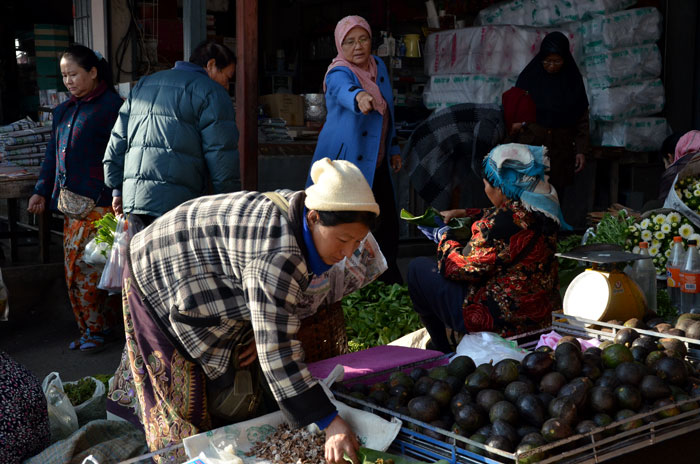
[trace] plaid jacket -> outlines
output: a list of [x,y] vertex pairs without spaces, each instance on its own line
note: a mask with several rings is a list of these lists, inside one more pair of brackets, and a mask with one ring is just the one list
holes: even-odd
[[310,281],[307,253],[302,236],[304,192],[279,191],[290,201],[289,222],[284,218],[278,208],[259,192],[243,192],[202,197],[185,203],[166,214],[133,238],[130,244],[130,264],[132,273],[154,319],[183,355],[200,365],[214,384],[223,386],[231,383],[236,372],[232,357],[235,346],[250,340],[251,330],[255,337],[260,364],[272,391],[291,425],[302,426],[328,416],[335,408],[304,365],[301,343],[295,338],[300,326],[296,305]]

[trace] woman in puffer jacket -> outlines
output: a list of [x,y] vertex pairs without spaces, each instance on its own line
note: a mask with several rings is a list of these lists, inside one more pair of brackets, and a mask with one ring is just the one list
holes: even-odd
[[124,212],[139,215],[146,225],[176,206],[207,193],[209,180],[215,193],[235,192],[240,186],[239,169],[238,136],[233,105],[228,94],[228,87],[235,71],[235,55],[226,46],[205,41],[192,52],[189,62],[178,61],[172,69],[143,77],[133,89],[120,111],[103,159],[105,182],[114,191],[112,204],[117,214]]

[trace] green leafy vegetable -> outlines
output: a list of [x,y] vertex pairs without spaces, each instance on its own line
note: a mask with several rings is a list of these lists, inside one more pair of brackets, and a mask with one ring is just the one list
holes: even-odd
[[672,320],[678,316],[677,309],[672,306],[669,295],[665,289],[657,289],[657,308],[656,312],[657,316],[664,319],[668,321]]
[[389,285],[377,281],[343,298],[342,302],[347,329],[350,351],[357,351],[376,346],[383,345],[421,328],[422,324],[413,309],[407,286],[397,284]]
[[74,383],[68,383],[64,384],[64,390],[70,400],[72,405],[75,406],[80,405],[91,398],[95,391],[96,385],[93,379],[86,377],[81,379]]
[[[573,234],[566,237],[562,239],[557,242],[557,252],[562,253],[570,251],[575,248],[581,245],[582,235]],[[578,267],[579,263],[575,260],[567,258],[558,258],[559,264],[559,269],[560,273],[566,270],[572,270]]]
[[96,374],[92,376],[104,384],[105,388],[105,391],[109,391],[109,381],[113,375],[109,374]]
[[417,226],[436,227],[435,217],[439,219],[439,220],[444,222],[442,216],[438,210],[432,207],[428,207],[423,215],[419,216],[416,216],[404,209],[401,210],[400,215],[401,219],[405,220],[410,223]]
[[106,258],[108,253],[112,247],[117,224],[117,220],[113,213],[107,213],[101,218],[93,222],[96,228],[96,233],[95,240],[98,244],[105,243],[108,245],[106,249],[101,250],[101,252]]
[[634,218],[630,217],[625,210],[621,210],[614,216],[609,213],[605,213],[595,230],[595,235],[590,237],[587,241],[587,244],[613,244],[625,248],[628,237],[633,229],[635,221]]

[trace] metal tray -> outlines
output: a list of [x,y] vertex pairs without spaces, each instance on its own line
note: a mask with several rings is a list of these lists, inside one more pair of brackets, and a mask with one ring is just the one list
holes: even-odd
[[[444,459],[452,464],[501,463],[519,463],[530,455],[546,452],[551,456],[538,462],[542,464],[557,463],[575,464],[602,462],[700,429],[700,409],[684,412],[674,417],[651,421],[654,414],[669,408],[699,400],[694,398],[633,416],[627,419],[594,429],[589,433],[575,435],[521,454],[509,453],[478,443],[444,429],[438,428],[388,409],[335,390],[336,397],[352,406],[369,411],[385,418],[393,416],[405,422],[390,449],[419,460]],[[571,335],[588,338],[614,339],[614,332],[590,331],[585,327],[570,326],[559,321],[559,325],[513,337],[522,348],[534,348],[541,334],[554,330],[563,335]],[[407,372],[416,367],[420,367],[451,356],[444,356],[406,365],[341,382],[342,386],[358,383],[373,383],[388,378],[392,372],[401,371]],[[638,419],[650,421],[642,426],[628,431],[601,438],[603,432],[615,429],[621,425]],[[411,428],[429,430],[441,439],[436,439]],[[467,451],[468,447],[479,452]]]

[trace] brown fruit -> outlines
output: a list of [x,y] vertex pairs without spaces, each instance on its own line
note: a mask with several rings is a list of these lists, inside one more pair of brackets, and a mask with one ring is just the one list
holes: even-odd
[[664,323],[660,323],[655,326],[655,329],[660,333],[667,333],[667,331],[674,327],[670,325],[672,324]]
[[624,324],[625,327],[639,329],[646,329],[647,325],[641,320],[637,318],[634,318],[627,320]]

